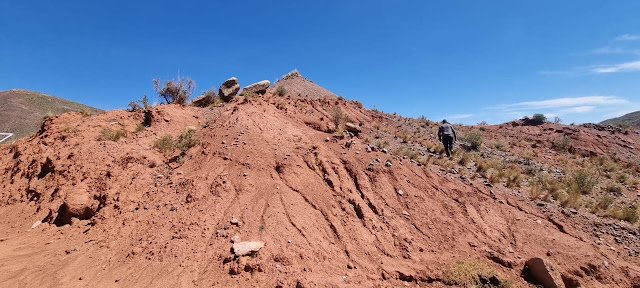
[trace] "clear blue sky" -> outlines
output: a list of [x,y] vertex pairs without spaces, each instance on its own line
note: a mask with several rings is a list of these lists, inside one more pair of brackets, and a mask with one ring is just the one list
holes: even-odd
[[0,90],[20,88],[40,91],[106,109],[122,108],[145,93],[153,97],[151,78],[171,79],[179,73],[197,81],[196,93],[215,87],[230,76],[238,77],[242,85],[265,79],[274,80],[296,67],[306,77],[344,97],[361,101],[367,107],[414,117],[423,115],[435,121],[447,116],[451,121],[473,124],[483,121],[498,123],[537,112],[560,116],[566,122],[594,122],[640,108],[640,1],[168,1],[89,1],[83,0],[47,1],[1,0],[0,8]]

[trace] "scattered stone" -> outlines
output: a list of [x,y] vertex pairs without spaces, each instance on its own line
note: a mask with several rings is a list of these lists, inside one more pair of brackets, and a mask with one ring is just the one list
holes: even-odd
[[550,257],[550,255],[551,257],[553,253],[552,250],[548,250],[546,254],[546,255]]
[[347,122],[345,125],[345,130],[353,134],[354,136],[358,136],[361,132],[361,128],[357,125],[350,122]]
[[191,101],[191,105],[193,106],[200,107],[206,107],[214,103],[215,94],[213,93],[206,93],[202,95],[195,98]]
[[34,229],[38,227],[42,222],[43,221],[38,220],[40,221],[36,221],[31,227],[31,229]]
[[245,177],[248,176],[248,173],[244,172],[246,173],[243,173],[244,178]]
[[534,221],[538,224],[542,224],[542,221],[538,219],[539,220]]
[[380,151],[386,154],[387,153],[388,153],[387,149],[385,148],[384,148]]
[[407,211],[403,210],[402,213],[402,214],[406,216],[410,216],[410,215]]
[[238,85],[238,80],[236,77],[232,77],[228,79],[219,87],[219,97],[226,102],[228,102],[232,100],[237,94],[240,88],[239,83]]
[[386,161],[384,165],[387,167],[391,167],[392,165],[393,164],[389,161]]
[[93,200],[90,195],[87,191],[81,188],[77,188],[74,190],[65,197],[64,203],[64,207],[61,206],[58,212],[63,214],[61,219],[64,224],[71,224],[71,217],[73,217],[82,220],[87,220],[94,216],[97,210],[98,205],[97,201]]
[[232,216],[230,222],[232,225],[236,225],[236,227],[239,223],[239,220],[234,216]]
[[578,212],[576,209],[572,208],[570,208],[569,211],[570,212],[573,214],[577,214]]
[[347,268],[350,269],[356,269],[356,267],[353,263],[349,262],[348,264],[347,262]]
[[265,94],[270,85],[271,84],[269,80],[263,80],[258,82],[251,84],[247,86],[242,89],[242,92],[249,92],[261,95]]
[[353,139],[349,139],[351,140],[346,141],[345,146],[346,148],[350,148],[353,143],[354,145],[355,141]]
[[581,287],[581,285],[578,279],[574,276],[569,274],[563,273],[561,275],[561,279],[564,284],[566,288],[576,288]]
[[232,248],[233,253],[236,257],[245,256],[251,254],[256,253],[262,248],[265,246],[265,243],[261,241],[247,241],[243,242],[233,243]]
[[330,140],[329,136],[328,138],[327,136],[325,139],[325,142],[329,142]]
[[403,190],[397,190],[397,194],[400,196],[403,196],[404,193]]
[[551,269],[549,264],[544,260],[540,258],[536,257],[528,260],[525,264],[525,268],[528,269],[534,279],[545,288],[555,288],[564,287],[563,283],[560,276],[556,272]]
[[234,236],[230,239],[231,243],[235,243],[236,242],[241,238],[237,235]]

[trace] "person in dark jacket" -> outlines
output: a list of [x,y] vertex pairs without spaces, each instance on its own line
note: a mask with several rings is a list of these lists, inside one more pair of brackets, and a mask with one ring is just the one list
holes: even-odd
[[453,148],[453,144],[457,139],[454,127],[453,127],[446,119],[442,121],[442,125],[439,127],[438,134],[438,138],[443,144],[445,148],[446,155],[451,158],[451,152]]

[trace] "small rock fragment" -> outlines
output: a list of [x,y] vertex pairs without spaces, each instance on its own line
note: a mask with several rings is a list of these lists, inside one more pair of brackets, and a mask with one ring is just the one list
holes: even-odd
[[31,229],[34,229],[38,227],[42,222],[43,221],[38,220],[40,221],[36,221],[31,227]]
[[261,241],[244,241],[246,242],[242,242],[234,243],[232,246],[232,250],[234,255],[238,257],[247,255],[258,252],[259,250],[265,246],[265,243]]

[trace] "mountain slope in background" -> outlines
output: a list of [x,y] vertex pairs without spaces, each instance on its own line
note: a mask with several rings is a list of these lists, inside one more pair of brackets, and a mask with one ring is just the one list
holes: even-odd
[[0,92],[0,132],[7,132],[15,134],[13,140],[29,135],[38,131],[45,116],[53,114],[54,115],[72,111],[76,111],[93,114],[101,113],[102,110],[68,100],[38,92],[18,89],[14,89]]
[[624,115],[620,117],[609,119],[602,122],[600,123],[603,124],[618,126],[625,126],[633,127],[637,129],[640,129],[640,111],[636,111],[636,112],[629,113]]

